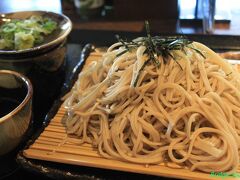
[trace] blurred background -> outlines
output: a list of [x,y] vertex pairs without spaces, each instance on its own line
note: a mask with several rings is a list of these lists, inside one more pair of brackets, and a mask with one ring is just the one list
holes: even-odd
[[152,31],[159,33],[173,33],[198,34],[209,33],[204,30],[202,21],[204,8],[202,4],[205,2],[210,2],[214,7],[214,30],[211,34],[240,35],[240,25],[239,21],[240,13],[240,0],[160,0],[162,1],[156,0],[0,0],[0,13],[4,13],[16,11],[29,10],[46,10],[64,14],[70,17],[73,22],[74,29],[87,30],[125,31],[140,32],[144,30],[144,20],[150,20]]

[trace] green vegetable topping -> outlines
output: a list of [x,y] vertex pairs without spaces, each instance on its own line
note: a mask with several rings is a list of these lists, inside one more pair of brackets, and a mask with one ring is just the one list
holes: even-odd
[[134,87],[136,87],[137,83],[138,80],[141,72],[144,68],[149,62],[153,62],[158,69],[161,65],[157,58],[158,56],[162,56],[164,64],[165,62],[166,64],[169,59],[169,58],[175,61],[179,66],[182,70],[181,66],[176,59],[172,54],[171,51],[176,50],[180,50],[184,52],[185,52],[185,48],[189,48],[193,50],[197,53],[199,54],[205,59],[204,55],[201,51],[197,49],[190,45],[194,42],[189,40],[185,37],[180,36],[172,37],[151,36],[150,31],[149,22],[145,20],[145,26],[147,34],[147,37],[141,37],[129,42],[129,41],[121,39],[118,34],[116,37],[117,39],[121,44],[121,46],[125,48],[123,51],[116,55],[118,57],[129,51],[134,48],[137,48],[142,45],[146,47],[146,49],[144,53],[148,55],[149,59],[145,61],[137,75],[136,79],[134,83]]
[[0,49],[11,49],[20,50],[30,48],[36,45],[37,44],[43,43],[44,39],[44,36],[51,34],[57,27],[57,23],[51,19],[39,16],[32,16],[28,19],[22,20],[13,20],[9,22],[7,22],[0,27]]

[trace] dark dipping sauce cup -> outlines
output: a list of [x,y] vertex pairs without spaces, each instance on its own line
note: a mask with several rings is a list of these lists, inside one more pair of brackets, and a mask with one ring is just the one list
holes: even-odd
[[31,122],[32,116],[32,100],[33,90],[32,85],[29,79],[23,75],[13,71],[5,70],[0,70],[0,178],[6,176],[17,168],[17,165],[15,161],[15,158],[18,148],[25,138]]
[[65,41],[53,48],[46,51],[42,51],[35,53],[20,54],[17,56],[12,57],[10,56],[5,56],[4,58],[0,54],[0,69],[5,69],[9,70],[16,71],[23,74],[28,77],[31,81],[33,85],[34,94],[33,95],[33,129],[39,128],[42,124],[45,116],[51,107],[54,101],[58,97],[65,75],[65,63],[66,45]]

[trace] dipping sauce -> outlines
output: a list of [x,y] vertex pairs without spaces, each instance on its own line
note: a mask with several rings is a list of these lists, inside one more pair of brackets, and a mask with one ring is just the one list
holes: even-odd
[[4,98],[0,98],[0,117],[2,117],[6,115],[15,109],[20,103],[20,102],[10,98],[6,98],[2,97]]
[[20,105],[20,104],[26,96],[27,92],[27,91],[26,87],[22,86],[22,87],[12,89],[0,87],[0,118],[6,115],[12,111]]

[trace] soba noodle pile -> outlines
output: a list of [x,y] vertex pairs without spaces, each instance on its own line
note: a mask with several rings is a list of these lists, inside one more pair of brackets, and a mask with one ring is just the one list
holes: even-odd
[[[172,162],[189,167],[192,170],[198,170],[206,172],[236,172],[239,163],[240,129],[240,76],[235,68],[207,47],[199,43],[195,42],[190,44],[191,48],[186,47],[181,50],[173,50],[165,63],[162,56],[155,56],[160,63],[158,68],[152,60],[143,66],[149,58],[144,45],[132,49],[126,52],[126,48],[120,43],[113,44],[100,60],[93,62],[80,73],[77,81],[65,100],[64,105],[68,112],[66,124],[68,134],[72,134],[78,137],[78,143],[90,143],[98,148],[99,154],[107,158],[136,163],[147,164],[158,164],[164,162]],[[197,50],[204,54],[205,59]]]

